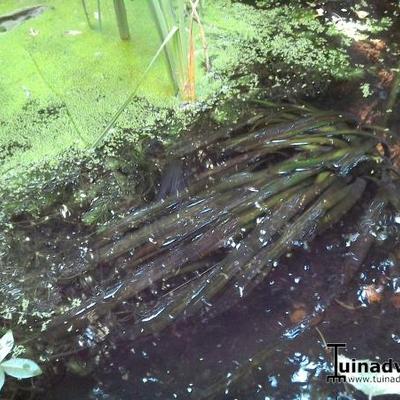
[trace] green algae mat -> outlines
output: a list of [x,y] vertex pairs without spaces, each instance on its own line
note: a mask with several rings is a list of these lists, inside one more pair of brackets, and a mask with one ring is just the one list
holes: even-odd
[[[157,31],[151,18],[151,11],[146,1],[135,1],[128,9],[132,39],[126,42],[119,40],[118,31],[111,2],[103,2],[102,23],[102,32],[89,29],[79,0],[53,0],[42,4],[47,7],[43,13],[0,35],[0,100],[1,104],[0,117],[0,161],[11,167],[21,163],[27,163],[55,155],[72,145],[82,147],[90,144],[133,89],[160,45]],[[164,60],[160,58],[153,66],[138,94],[145,96],[153,103],[160,104],[173,96],[171,84],[165,72]],[[7,1],[0,3],[0,16],[22,8],[37,5],[35,1]],[[94,9],[90,16],[94,19]]]
[[[41,2],[30,0],[3,0],[0,4],[0,17],[34,6],[44,6],[44,11],[0,33],[0,174],[2,179],[10,173],[13,177],[39,162],[57,160],[59,155],[71,148],[85,150],[92,144],[135,88],[161,44],[149,1],[141,0],[126,0],[126,5],[131,37],[129,41],[120,40],[112,0],[101,1],[101,31],[96,16],[96,0],[87,0],[88,14],[95,29],[88,26],[80,0],[45,0]],[[339,33],[331,26],[326,27],[319,21],[315,12],[290,6],[282,6],[261,10],[227,0],[217,0],[203,3],[203,17],[212,69],[208,75],[204,75],[204,55],[201,40],[197,40],[197,92],[200,102],[189,107],[182,107],[176,97],[168,73],[167,64],[163,53],[156,61],[138,90],[136,98],[122,114],[115,128],[111,133],[134,138],[137,132],[156,130],[159,137],[164,134],[158,127],[168,124],[171,109],[174,116],[201,109],[206,101],[213,101],[220,96],[232,96],[233,87],[256,87],[260,78],[272,88],[286,87],[292,89],[318,86],[318,82],[325,84],[332,79],[347,79],[355,73],[355,68],[351,66]]]

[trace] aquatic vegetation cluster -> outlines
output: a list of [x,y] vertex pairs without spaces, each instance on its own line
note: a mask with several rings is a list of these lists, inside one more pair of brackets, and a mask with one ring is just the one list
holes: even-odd
[[[24,254],[35,254],[33,260],[29,260],[15,272],[11,254],[5,258],[9,264],[4,273],[22,274],[25,279],[12,278],[13,289],[0,287],[1,300],[11,308],[8,323],[16,333],[23,335],[27,347],[36,355],[39,348],[46,348],[46,353],[41,353],[41,361],[63,358],[58,354],[78,355],[82,352],[89,352],[93,361],[102,362],[104,342],[133,341],[144,335],[161,331],[172,324],[185,319],[215,318],[251,294],[277,265],[279,258],[299,243],[308,242],[337,223],[352,210],[363,205],[358,227],[359,235],[352,245],[352,256],[344,255],[342,277],[316,313],[324,311],[338,294],[344,290],[374,243],[382,214],[396,198],[391,191],[390,166],[381,150],[384,146],[375,131],[358,129],[352,116],[319,111],[309,108],[289,105],[275,106],[263,101],[255,106],[255,113],[238,124],[203,134],[190,134],[169,149],[167,168],[154,202],[142,205],[121,206],[126,212],[97,228],[69,228],[68,220],[81,217],[70,215],[67,206],[55,225],[51,220],[38,220],[33,232],[31,227],[22,228],[28,240],[23,243],[18,237],[12,247],[24,245]],[[29,304],[23,325],[17,325],[15,305],[21,302],[21,295]],[[315,314],[307,316],[290,329],[303,331],[307,329]],[[209,395],[221,391],[222,381],[210,386]],[[235,375],[239,379],[248,366],[244,365]],[[55,226],[60,239],[50,240]],[[48,313],[44,318],[32,317],[33,313]],[[253,359],[266,357],[270,348]],[[27,338],[26,325],[33,327]],[[39,272],[46,270],[46,278]],[[130,329],[121,329],[127,323]]]
[[[219,47],[219,52],[225,51],[222,62],[233,71],[246,72],[257,64],[261,67],[255,71],[262,77],[268,80],[268,88],[275,94],[287,94],[304,93],[314,93],[320,91],[331,80],[355,77],[360,71],[350,63],[346,50],[346,45],[332,47],[329,43],[333,40],[342,41],[340,33],[334,27],[321,23],[313,9],[308,11],[290,4],[268,9],[257,9],[247,10],[245,5],[236,2],[233,8],[231,27],[224,34],[227,43],[231,43],[230,47]],[[233,20],[236,14],[242,16],[240,24],[235,24]],[[208,36],[214,35],[212,29]],[[216,6],[226,7],[223,3]],[[215,61],[219,66],[219,60]]]
[[[74,8],[72,13],[68,2],[56,2],[53,7],[2,36],[1,58],[7,59],[12,51],[15,66],[5,65],[2,71],[8,83],[1,91],[4,106],[0,116],[3,126],[0,142],[0,153],[3,175],[12,168],[23,168],[45,158],[54,160],[64,151],[70,148],[84,148],[95,139],[133,90],[161,43],[150,5],[138,2],[125,4],[130,30],[130,41],[120,41],[112,3],[104,4],[101,9],[101,30],[88,28],[81,8]],[[290,87],[291,94],[314,93],[322,90],[330,80],[349,78],[360,72],[351,64],[346,52],[346,43],[340,44],[343,37],[334,27],[327,28],[316,16],[315,12],[291,5],[255,11],[251,6],[225,0],[203,3],[201,21],[195,15],[196,47],[196,72],[196,94],[200,104],[193,107],[204,108],[218,96],[252,88],[260,83],[271,93],[278,96],[287,95],[286,87]],[[157,108],[179,111],[181,103],[173,98],[175,90],[168,77],[168,63],[161,57],[154,65],[131,104],[127,105],[111,135],[123,135],[134,127],[141,128],[141,121],[154,117],[139,105],[144,99],[152,104],[152,112]],[[172,49],[181,39],[177,33],[169,44]],[[1,13],[13,8],[7,1],[0,7]],[[340,45],[330,46],[330,39],[336,39]],[[187,42],[188,30],[180,29],[186,36],[182,41]],[[93,10],[88,8],[93,26]]]
[[[196,99],[196,49],[194,25],[195,21],[201,24],[200,19],[199,0],[187,2],[183,0],[178,1],[178,8],[175,9],[172,1],[164,2],[157,0],[153,0],[152,5],[154,14],[161,37],[163,41],[167,40],[170,33],[175,29],[176,31],[166,45],[166,56],[168,64],[168,69],[177,94],[178,92],[184,100],[193,101]],[[203,34],[203,39],[205,42],[204,28],[200,24]],[[191,9],[189,13],[187,7],[190,3]]]
[[[325,92],[333,81],[351,81],[359,97],[367,101],[387,94],[387,114],[397,107],[399,83],[394,71],[391,91],[384,92],[368,77],[375,65],[357,63],[357,52],[369,45],[361,41],[349,54],[351,45],[391,28],[392,18],[376,19],[365,10],[365,1],[349,9],[349,19],[333,12],[328,6],[303,1],[165,0],[134,1],[114,0],[109,2],[82,0],[81,4],[52,0],[52,6],[32,6],[30,0],[18,2],[27,9],[16,10],[13,0],[0,3],[0,59],[13,59],[14,63],[3,63],[0,84],[0,245],[0,390],[16,399],[23,392],[41,398],[52,378],[65,372],[101,380],[100,374],[117,371],[123,381],[130,380],[126,365],[114,363],[118,351],[133,353],[146,341],[158,341],[167,332],[181,340],[180,328],[207,329],[212,335],[219,322],[224,329],[226,313],[242,313],[267,287],[266,304],[277,294],[282,307],[276,310],[285,314],[276,327],[254,340],[226,371],[209,361],[194,395],[199,399],[215,398],[248,380],[255,368],[261,370],[276,348],[285,349],[289,342],[320,323],[323,313],[330,313],[333,304],[351,310],[341,297],[349,287],[356,284],[361,304],[382,302],[384,285],[399,291],[391,245],[399,236],[399,176],[390,159],[390,131],[384,127],[363,125],[353,114],[322,111],[298,99]],[[300,274],[284,271],[285,261],[304,250],[322,262],[329,256],[334,262],[319,270],[299,262]],[[365,260],[380,248],[392,275],[368,283]],[[5,374],[23,379],[41,374],[41,368],[30,359],[39,361],[45,373],[36,383],[5,381]],[[234,338],[230,352],[235,352],[237,345],[253,327],[248,326]],[[380,58],[386,46],[380,42],[373,57]],[[142,383],[156,382],[147,369]],[[195,389],[192,382],[184,389],[190,394]]]

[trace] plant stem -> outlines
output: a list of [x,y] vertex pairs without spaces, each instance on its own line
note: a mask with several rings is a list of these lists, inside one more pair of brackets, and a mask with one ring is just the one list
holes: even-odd
[[[202,24],[200,16],[198,10],[197,12],[197,7],[192,7],[192,11],[194,15],[195,20],[197,23],[199,27],[199,31],[202,44],[204,57],[205,61],[206,72],[210,72],[211,68],[211,65],[209,57],[208,48],[208,44],[203,24]],[[201,0],[200,2],[200,9],[203,6]]]
[[88,25],[90,29],[93,29],[93,26],[90,20],[90,19],[86,3],[86,0],[81,0],[81,2],[86,19]]
[[101,4],[101,0],[97,0],[97,11],[99,27],[99,30],[102,31],[102,21]]
[[116,17],[119,31],[120,37],[123,40],[129,40],[130,35],[129,31],[129,27],[127,17],[125,5],[124,0],[113,0]]

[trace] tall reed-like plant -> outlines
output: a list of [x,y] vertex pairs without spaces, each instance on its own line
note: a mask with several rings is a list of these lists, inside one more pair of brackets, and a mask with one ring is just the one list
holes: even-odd
[[165,52],[168,64],[169,72],[176,91],[184,100],[191,101],[195,99],[196,95],[195,91],[196,69],[195,44],[194,33],[194,22],[198,20],[198,14],[199,0],[152,0],[151,2],[155,18],[162,40],[166,38],[173,28],[177,26],[177,32],[165,47]]
[[[152,9],[159,33],[163,44],[168,66],[169,73],[176,93],[185,101],[193,101],[196,97],[196,60],[194,26],[196,22],[197,25],[204,53],[205,63],[207,72],[210,68],[207,45],[204,29],[200,17],[200,12],[204,2],[200,0],[151,0]],[[128,40],[130,36],[126,9],[124,0],[113,0],[114,8],[121,40]],[[90,20],[88,8],[85,0],[81,0],[83,8],[89,27],[94,29],[94,25]],[[97,0],[97,11],[100,29],[102,19],[100,5],[100,0]],[[171,38],[171,32],[175,33]],[[165,44],[167,37],[169,41]]]
[[[129,40],[130,37],[129,28],[125,4],[124,0],[113,0],[114,8],[119,32],[121,40]],[[95,25],[91,22],[88,7],[85,0],[81,0],[82,6],[89,28],[94,29]],[[96,10],[98,21],[98,25],[100,30],[102,30],[102,16],[100,0],[97,0],[97,12]]]
[[[82,6],[86,19],[88,25],[90,29],[95,29],[95,25],[91,22],[88,8],[86,2],[86,0],[81,0]],[[101,32],[102,28],[102,23],[101,6],[100,1],[102,0],[98,0],[96,1],[97,5],[97,10],[96,10],[98,21],[98,26]]]

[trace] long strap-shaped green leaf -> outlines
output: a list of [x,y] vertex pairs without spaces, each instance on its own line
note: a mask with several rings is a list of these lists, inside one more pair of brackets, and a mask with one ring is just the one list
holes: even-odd
[[99,145],[110,130],[114,125],[122,113],[130,103],[136,95],[138,90],[143,82],[146,78],[153,65],[160,55],[164,49],[167,44],[176,33],[178,29],[175,25],[169,33],[157,51],[155,55],[152,59],[141,77],[138,82],[136,86],[125,102],[123,103],[107,126],[93,143],[93,148]]
[[182,72],[179,61],[181,57],[179,50],[176,45],[179,40],[179,38],[182,34],[181,27],[177,18],[176,18],[174,10],[170,2],[163,2],[159,0],[152,0],[151,2],[152,8],[161,39],[164,40],[167,36],[172,26],[177,26],[180,33],[179,35],[175,35],[173,40],[165,47],[165,51],[169,73],[176,93],[178,93],[181,85],[180,82],[180,77],[182,76]]

